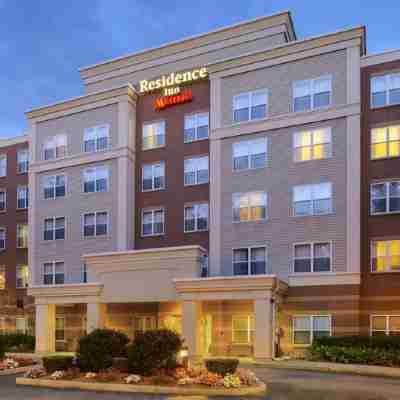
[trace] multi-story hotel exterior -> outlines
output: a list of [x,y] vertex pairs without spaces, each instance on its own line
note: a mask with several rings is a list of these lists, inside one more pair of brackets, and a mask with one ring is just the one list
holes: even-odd
[[[30,125],[29,262],[31,273],[30,294],[35,297],[37,351],[73,350],[81,333],[105,326],[123,331],[132,337],[138,332],[160,326],[181,331],[192,357],[211,355],[230,355],[269,358],[278,353],[302,350],[317,336],[369,333],[371,314],[392,314],[389,302],[384,312],[380,301],[372,302],[385,291],[386,277],[376,288],[373,281],[378,274],[367,272],[366,241],[397,238],[396,222],[373,222],[390,216],[370,216],[365,198],[371,180],[395,179],[389,161],[370,161],[369,132],[372,124],[384,122],[389,111],[369,111],[369,101],[361,89],[369,91],[369,75],[396,68],[396,63],[378,67],[365,54],[365,30],[361,27],[303,40],[297,40],[290,15],[286,11],[82,69],[81,76],[86,90],[83,96],[27,112]],[[389,236],[369,226],[392,226]],[[391,286],[395,297],[396,280],[388,278]],[[361,125],[361,97],[365,114]]]
[[28,136],[22,136],[12,139],[4,139],[0,141],[0,333],[16,330],[22,332],[31,331],[33,327],[34,310],[32,301],[27,296],[26,290],[29,281],[28,258],[28,227],[27,223],[28,201],[28,177],[29,159]]

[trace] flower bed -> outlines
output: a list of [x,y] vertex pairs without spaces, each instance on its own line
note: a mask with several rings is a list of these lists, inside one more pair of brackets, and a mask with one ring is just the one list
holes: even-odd
[[19,358],[13,357],[15,358],[8,357],[10,358],[6,358],[2,361],[0,361],[0,371],[10,370],[17,369],[22,367],[26,367],[31,366],[35,364],[34,360],[27,358]]

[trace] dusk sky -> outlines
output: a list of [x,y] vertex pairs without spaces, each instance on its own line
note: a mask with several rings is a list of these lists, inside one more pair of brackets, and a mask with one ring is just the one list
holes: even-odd
[[399,0],[368,1],[338,0],[333,1],[289,0],[270,1],[266,0],[200,0],[196,1],[126,0],[70,0],[66,1],[48,0],[0,0],[0,85],[2,95],[0,99],[0,137],[9,137],[20,134],[26,129],[25,110],[83,94],[83,88],[79,75],[78,68],[130,53],[260,16],[287,10],[291,10],[298,39],[361,25],[367,25],[367,52],[372,53],[400,47]]

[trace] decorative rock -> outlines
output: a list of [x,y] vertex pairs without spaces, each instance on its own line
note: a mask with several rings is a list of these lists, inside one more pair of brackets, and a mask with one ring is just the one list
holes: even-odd
[[141,377],[139,375],[135,375],[133,374],[131,375],[130,375],[125,378],[125,382],[128,384],[136,384],[140,382],[141,381]]
[[86,372],[85,378],[88,379],[93,379],[97,377],[97,374],[92,372],[88,372],[87,374]]
[[46,375],[46,372],[44,368],[38,365],[36,365],[27,371],[24,376],[25,378],[36,379],[37,379]]
[[61,379],[65,377],[65,372],[63,371],[56,371],[49,377],[52,379],[56,380]]

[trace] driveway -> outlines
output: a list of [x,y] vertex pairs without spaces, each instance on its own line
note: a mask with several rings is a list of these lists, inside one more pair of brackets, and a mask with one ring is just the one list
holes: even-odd
[[[400,380],[394,380],[383,378],[362,377],[360,376],[286,370],[271,369],[262,367],[258,368],[253,368],[261,379],[269,384],[270,391],[264,400],[394,400],[398,400],[400,396]],[[164,399],[168,396],[158,396],[123,394],[108,394],[93,392],[61,391],[15,386],[15,377],[0,377],[0,400],[7,400],[137,400],[153,400]],[[189,400],[191,397],[185,396]],[[180,396],[180,400],[185,398]]]

